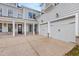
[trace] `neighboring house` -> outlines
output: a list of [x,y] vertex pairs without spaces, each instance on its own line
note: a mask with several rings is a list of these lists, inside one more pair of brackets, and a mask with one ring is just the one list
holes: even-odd
[[42,6],[42,10],[43,14],[39,17],[38,22],[39,20],[39,34],[42,35],[47,36],[52,38],[61,40],[69,42],[76,42],[76,37],[78,37],[79,35],[79,3],[43,3]]
[[40,12],[36,10],[31,9],[26,7],[21,7],[19,6],[15,3],[0,3],[0,32],[4,32],[5,34],[5,32],[10,33],[12,33],[13,37],[14,36],[17,34],[22,34],[22,33],[26,35],[28,33],[33,33],[33,34],[38,32],[37,25],[38,27],[37,16],[41,15],[40,14]]

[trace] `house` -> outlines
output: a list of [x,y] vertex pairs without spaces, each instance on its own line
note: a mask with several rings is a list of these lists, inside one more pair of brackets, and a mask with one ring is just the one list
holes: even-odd
[[79,37],[78,39],[79,35],[79,3],[43,3],[42,6],[42,10],[43,14],[39,17],[38,22],[39,20],[39,34],[44,36],[48,36],[48,37],[60,40],[68,42],[77,42],[78,41],[79,43]]
[[26,7],[20,6],[19,7],[17,3],[0,3],[0,32],[3,33],[7,33],[12,35],[15,36],[19,34],[24,34],[26,37],[26,34],[32,33],[34,34],[39,33],[39,35],[47,36],[47,37],[56,39],[68,42],[79,42],[79,4],[77,3],[43,3],[41,4],[42,10],[41,12],[39,11],[28,8]]
[[27,33],[33,33],[34,34],[38,32],[38,28],[37,30],[38,26],[37,17],[38,16],[40,15],[40,11],[34,10],[26,7],[20,6],[16,3],[0,3],[0,32],[2,33],[6,33],[10,34],[14,36],[17,34],[24,34],[26,36]]

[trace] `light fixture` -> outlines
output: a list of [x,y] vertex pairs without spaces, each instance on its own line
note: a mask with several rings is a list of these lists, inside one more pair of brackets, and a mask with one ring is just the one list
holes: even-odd
[[59,16],[59,14],[57,12],[56,15],[57,19]]

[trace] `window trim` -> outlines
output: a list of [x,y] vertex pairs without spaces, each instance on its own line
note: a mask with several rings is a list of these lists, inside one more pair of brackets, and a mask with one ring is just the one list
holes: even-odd
[[29,18],[33,18],[33,13],[31,12],[29,12],[28,15]]
[[9,17],[13,17],[13,10],[12,9],[8,9],[8,15]]
[[[36,14],[31,12],[28,13],[28,18],[35,19],[36,19]],[[34,15],[35,15],[35,16],[34,17]]]
[[56,6],[60,3],[54,3],[55,7]]

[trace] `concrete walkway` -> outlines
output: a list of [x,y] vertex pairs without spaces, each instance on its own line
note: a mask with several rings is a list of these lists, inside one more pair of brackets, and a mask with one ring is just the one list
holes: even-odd
[[59,40],[53,39],[49,39],[45,37],[37,35],[32,36],[34,35],[27,35],[26,37],[22,35],[20,35],[15,37],[9,36],[11,35],[7,36],[1,36],[0,34],[0,55],[5,56],[36,56],[36,55],[40,56],[38,55],[43,56],[47,56],[45,55],[50,56],[56,55],[55,56],[63,55],[67,52],[71,50],[74,46],[76,44],[71,43],[67,43]]

